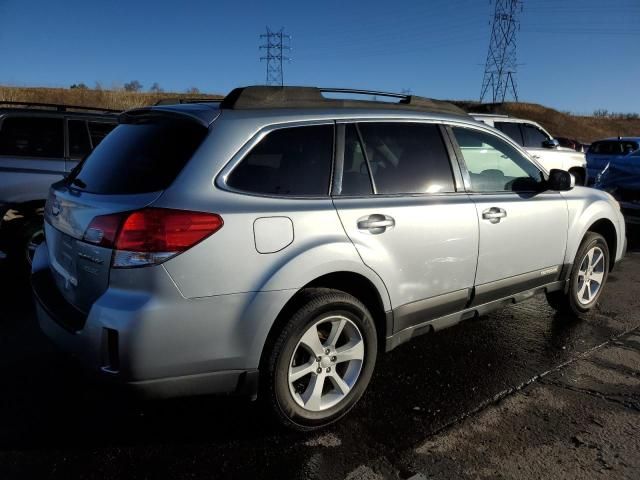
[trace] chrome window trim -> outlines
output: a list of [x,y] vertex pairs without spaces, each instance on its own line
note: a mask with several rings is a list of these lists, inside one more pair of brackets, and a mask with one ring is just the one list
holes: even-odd
[[[335,121],[331,119],[325,119],[321,120],[310,120],[272,124],[263,127],[235,153],[220,172],[214,179],[213,183],[216,187],[228,192],[250,196],[265,198],[288,200],[327,200],[331,198],[330,193],[333,171],[333,166],[335,159],[335,148],[336,136]],[[330,177],[326,195],[316,196],[282,195],[250,192],[230,187],[227,183],[229,176],[238,165],[243,161],[253,148],[265,138],[269,133],[283,129],[310,126],[320,126],[323,125],[334,126]]]

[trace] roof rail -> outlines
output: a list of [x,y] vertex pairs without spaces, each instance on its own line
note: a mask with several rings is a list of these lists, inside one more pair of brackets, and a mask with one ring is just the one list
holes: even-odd
[[509,115],[503,114],[482,113],[478,112],[469,112],[468,115],[475,116],[495,117],[496,118],[509,118]]
[[162,99],[157,101],[153,106],[171,105],[180,104],[205,103],[218,103],[222,102],[222,99],[202,98],[168,98]]
[[123,110],[119,110],[97,107],[92,107],[73,105],[49,103],[18,101],[8,101],[0,100],[0,107],[4,105],[15,106],[37,107],[54,108],[58,111],[62,112],[72,110],[82,110],[102,112],[118,113]]
[[[233,89],[223,100],[219,106],[223,109],[242,110],[246,109],[299,108],[332,108],[339,107],[354,108],[373,107],[383,109],[411,109],[458,115],[467,115],[465,111],[449,102],[411,95],[375,91],[339,88],[328,88],[289,86],[282,87],[266,86],[250,86]],[[398,99],[398,102],[386,102],[374,100],[361,100],[329,98],[322,94],[331,93],[361,95]]]

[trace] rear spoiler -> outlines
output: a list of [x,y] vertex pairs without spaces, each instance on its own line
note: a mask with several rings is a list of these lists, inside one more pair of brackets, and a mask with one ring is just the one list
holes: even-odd
[[199,125],[208,128],[212,122],[216,119],[219,114],[218,110],[192,108],[187,110],[182,104],[181,108],[172,108],[168,106],[160,106],[136,108],[122,113],[117,117],[120,124],[132,124],[145,123],[157,119],[173,119],[177,121],[188,121]]

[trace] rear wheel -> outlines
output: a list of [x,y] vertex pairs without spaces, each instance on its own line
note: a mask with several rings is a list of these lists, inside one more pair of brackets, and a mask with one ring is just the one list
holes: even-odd
[[570,276],[567,292],[560,291],[547,294],[547,299],[552,307],[559,311],[576,315],[580,315],[589,311],[595,306],[608,277],[610,259],[608,246],[604,238],[599,234],[588,231],[577,253]]
[[300,430],[311,430],[325,426],[341,418],[353,407],[363,394],[370,380],[375,364],[377,352],[377,338],[374,322],[367,308],[354,297],[343,292],[329,289],[311,289],[303,293],[299,308],[287,322],[270,349],[263,372],[264,397],[280,422],[288,427]]
[[37,248],[44,240],[44,229],[43,216],[40,214],[35,214],[31,216],[21,219],[14,220],[10,230],[12,230],[9,242],[9,255],[11,260],[21,274],[28,274],[31,269],[31,265]]

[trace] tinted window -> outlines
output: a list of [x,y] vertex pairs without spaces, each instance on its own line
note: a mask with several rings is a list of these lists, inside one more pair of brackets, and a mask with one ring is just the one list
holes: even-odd
[[429,124],[387,123],[363,123],[358,125],[362,136],[368,161],[371,169],[377,193],[382,194],[417,193],[434,193],[455,191],[452,172],[448,154],[437,125]]
[[297,196],[317,196],[328,195],[333,149],[333,126],[329,125],[286,128],[273,131],[260,141],[231,173],[226,184],[235,189],[252,193]]
[[91,147],[89,139],[89,135],[86,121],[82,120],[68,120],[69,150],[69,156],[73,159],[81,159],[91,151]]
[[340,194],[345,195],[365,195],[373,193],[369,170],[364,155],[363,148],[354,125],[347,125],[345,132],[344,163],[343,167],[342,184]]
[[117,126],[114,123],[96,122],[89,121],[88,124],[89,132],[93,149],[103,140],[105,136],[113,130]]
[[0,155],[47,157],[62,158],[64,154],[64,133],[63,118],[14,117],[4,118],[0,132]]
[[606,141],[594,142],[589,149],[589,153],[608,155],[618,155],[627,154],[640,148],[637,142],[620,140],[613,140],[611,141]]
[[496,122],[494,126],[515,141],[521,146],[525,145],[524,144],[522,134],[520,127],[518,123],[510,122]]
[[545,141],[549,140],[548,136],[544,132],[537,128],[531,125],[523,124],[522,129],[524,134],[525,142],[525,147],[530,148],[542,148]]
[[518,191],[536,190],[543,178],[541,173],[533,164],[510,145],[499,138],[486,132],[462,128],[453,128],[454,133],[470,175],[471,189],[477,192]]
[[116,127],[85,160],[74,174],[69,177],[75,187],[94,193],[113,194],[126,194],[159,191],[169,186],[193,154],[206,135],[208,129],[190,122],[161,119],[157,118],[140,123],[122,124]]

